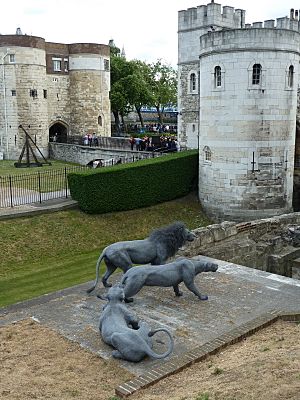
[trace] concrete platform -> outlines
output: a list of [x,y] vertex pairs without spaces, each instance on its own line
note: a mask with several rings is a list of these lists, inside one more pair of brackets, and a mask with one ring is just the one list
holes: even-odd
[[[153,328],[160,327],[166,327],[171,330],[175,340],[174,353],[169,357],[169,361],[183,356],[194,349],[274,310],[289,314],[300,313],[300,281],[264,272],[222,261],[215,260],[219,265],[219,270],[214,273],[202,273],[196,278],[196,282],[202,293],[209,296],[208,301],[201,301],[181,284],[184,295],[179,298],[175,297],[172,288],[143,288],[128,307],[136,313],[140,319],[148,322]],[[92,294],[87,296],[86,289],[92,284],[90,282],[0,309],[0,327],[27,318],[33,318],[42,324],[58,332],[70,340],[78,342],[81,346],[106,359],[110,358],[112,349],[103,343],[98,332],[98,322],[102,307],[106,303]],[[154,368],[163,365],[167,360],[161,361],[147,359],[137,364],[119,360],[121,366],[138,376],[143,375]],[[165,336],[155,335],[154,350],[158,352],[164,352],[166,345]],[[112,281],[118,281],[120,274],[115,274]],[[97,293],[105,293],[105,289],[100,286]]]

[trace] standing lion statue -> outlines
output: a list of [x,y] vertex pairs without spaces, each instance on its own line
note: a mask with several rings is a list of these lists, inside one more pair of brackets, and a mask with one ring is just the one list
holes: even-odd
[[155,230],[146,239],[140,240],[117,242],[106,247],[100,255],[96,264],[96,279],[93,286],[87,290],[88,294],[96,288],[99,278],[99,271],[101,262],[103,258],[106,265],[106,272],[102,278],[102,282],[105,287],[111,287],[107,280],[117,268],[121,268],[124,273],[135,264],[148,264],[157,265],[164,264],[168,258],[174,256],[180,247],[184,245],[188,241],[193,241],[195,238],[195,234],[188,230],[183,222],[176,222],[172,224]]

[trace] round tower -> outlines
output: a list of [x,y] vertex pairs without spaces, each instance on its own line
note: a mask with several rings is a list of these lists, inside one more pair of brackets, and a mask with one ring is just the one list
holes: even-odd
[[268,21],[263,29],[261,22],[248,29],[237,29],[208,32],[200,38],[199,68],[200,79],[199,154],[199,198],[206,212],[215,219],[249,220],[282,214],[292,211],[293,180],[298,80],[299,70],[299,45],[300,35],[298,31],[274,28],[274,21]]
[[21,124],[28,133],[46,157],[48,150],[48,123],[47,102],[44,97],[44,91],[46,88],[46,73],[45,40],[41,38],[19,34],[17,35],[0,35],[0,89],[0,151],[5,159],[17,159],[19,156],[25,141],[25,134],[19,127]]
[[95,132],[98,136],[110,136],[110,102],[109,98],[110,82],[110,49],[108,45],[94,44],[86,44],[78,43],[69,45],[69,59],[70,99],[70,131],[75,135],[82,135]]

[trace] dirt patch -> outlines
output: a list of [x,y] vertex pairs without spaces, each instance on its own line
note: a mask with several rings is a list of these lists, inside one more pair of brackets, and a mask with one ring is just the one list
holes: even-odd
[[119,367],[117,362],[113,360],[106,361],[81,348],[79,345],[64,338],[57,333],[31,320],[27,320],[0,329],[0,398],[4,400],[31,399],[57,399],[61,400],[74,399],[86,400],[95,399],[99,400],[106,399],[114,395],[114,387],[133,377],[129,372]]
[[[241,342],[231,346],[214,356],[162,381],[151,387],[137,393],[130,398],[134,400],[166,399],[179,400],[250,400],[254,399],[275,400],[299,400],[300,386],[300,325],[280,321]],[[0,329],[0,396],[2,400],[53,399],[67,400],[76,398],[81,400],[92,399],[106,400],[114,398],[114,388],[119,384],[132,378],[131,374],[118,366],[118,362],[112,360],[106,361],[81,348],[78,344],[69,341],[53,331],[31,320],[26,320]]]
[[249,337],[241,342],[231,346],[202,362],[197,364],[159,382],[155,385],[137,393],[130,398],[133,400],[146,400],[161,399],[184,400],[284,400],[300,400],[300,325],[283,321],[279,321]]

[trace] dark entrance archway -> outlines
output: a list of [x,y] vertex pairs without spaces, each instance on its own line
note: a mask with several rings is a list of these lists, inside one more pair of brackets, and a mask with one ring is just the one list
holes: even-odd
[[66,126],[60,122],[56,122],[56,123],[52,125],[49,129],[49,141],[52,142],[67,143],[68,134],[68,130]]

